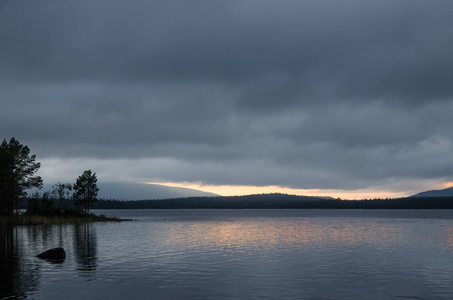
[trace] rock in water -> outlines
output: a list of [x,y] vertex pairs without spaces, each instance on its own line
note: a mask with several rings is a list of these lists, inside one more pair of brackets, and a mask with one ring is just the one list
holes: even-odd
[[53,248],[37,255],[38,258],[45,259],[60,260],[64,260],[66,256],[65,250],[62,248]]

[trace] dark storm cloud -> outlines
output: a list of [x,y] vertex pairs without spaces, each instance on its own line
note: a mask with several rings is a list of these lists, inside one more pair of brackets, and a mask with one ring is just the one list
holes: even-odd
[[[453,123],[450,116],[453,109],[453,4],[449,1],[247,1],[53,1],[39,2],[3,1],[0,5],[0,133],[2,137],[15,136],[31,147],[41,157],[120,159],[171,159],[178,164],[161,168],[146,176],[153,178],[223,184],[279,185],[306,188],[361,188],[380,185],[392,178],[409,179],[450,178]],[[137,177],[147,177],[136,167]]]

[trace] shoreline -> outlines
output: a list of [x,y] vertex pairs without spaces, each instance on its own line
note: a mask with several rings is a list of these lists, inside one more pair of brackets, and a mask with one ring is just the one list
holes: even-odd
[[21,215],[5,216],[0,216],[0,225],[11,226],[43,225],[66,224],[80,224],[96,222],[114,222],[133,221],[133,219],[129,219],[114,217],[110,217],[103,215],[98,215],[90,214],[86,215],[70,216],[61,215],[51,216],[37,215],[33,215],[19,214]]

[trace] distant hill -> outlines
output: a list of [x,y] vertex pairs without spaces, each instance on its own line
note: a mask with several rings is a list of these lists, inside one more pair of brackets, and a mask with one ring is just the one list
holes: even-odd
[[[218,196],[217,194],[209,193],[193,189],[174,187],[170,187],[162,185],[154,184],[128,183],[114,183],[98,182],[99,193],[98,194],[98,198],[106,199],[129,200],[142,200],[165,199],[175,198],[194,197],[214,196]],[[50,191],[53,184],[45,184],[43,190],[44,191]]]
[[412,196],[410,197],[453,197],[453,187],[449,188],[440,190],[431,190],[419,193]]
[[205,192],[193,189],[176,187],[170,187],[162,185],[154,184],[128,183],[98,183],[99,190],[99,198],[110,199],[140,200],[159,199],[163,199],[187,197],[219,196],[217,194]]

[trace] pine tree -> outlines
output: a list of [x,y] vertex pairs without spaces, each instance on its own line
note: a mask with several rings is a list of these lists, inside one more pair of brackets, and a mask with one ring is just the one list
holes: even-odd
[[32,176],[37,172],[40,167],[40,163],[35,161],[37,155],[30,155],[30,149],[26,146],[23,145],[13,137],[8,143],[5,138],[0,145],[0,215],[10,215],[14,213],[14,210],[26,194],[25,190],[33,187],[40,188],[42,187],[42,180],[40,176]]
[[99,190],[97,187],[97,180],[96,173],[92,173],[91,170],[85,170],[82,175],[77,178],[76,184],[73,185],[74,195],[73,193],[74,204],[78,207],[82,206],[82,208],[85,214],[89,213],[90,205],[97,201],[97,195]]

